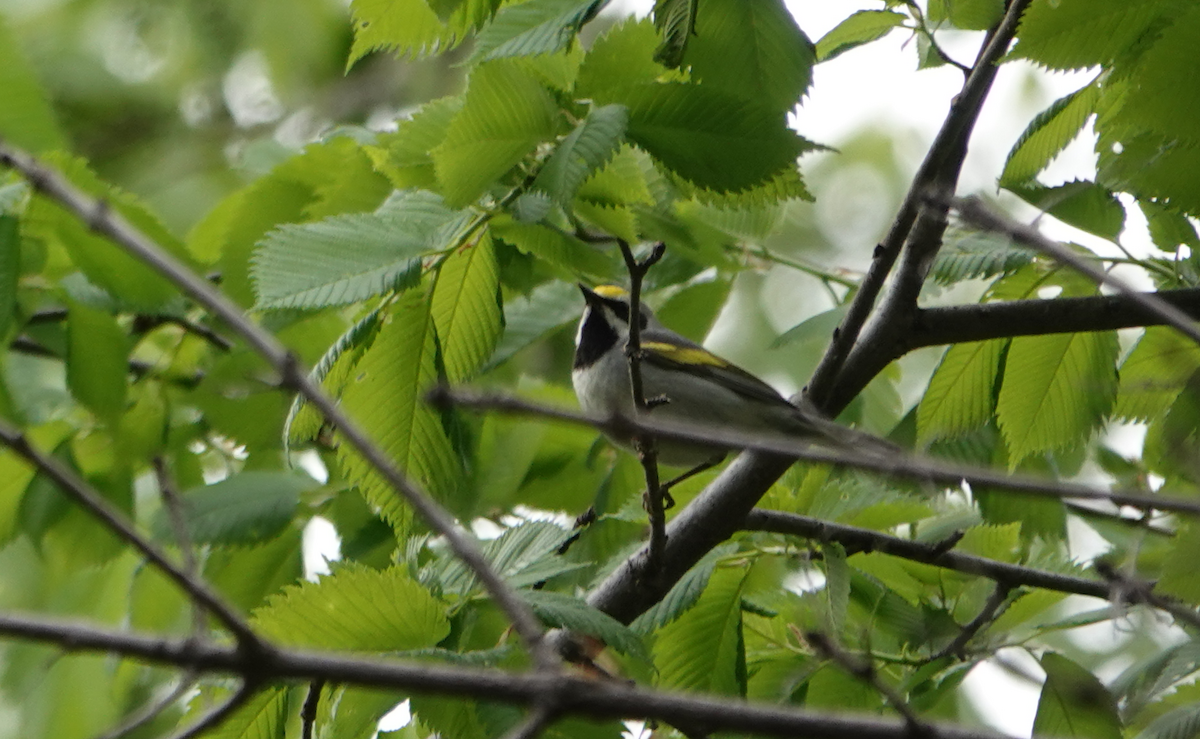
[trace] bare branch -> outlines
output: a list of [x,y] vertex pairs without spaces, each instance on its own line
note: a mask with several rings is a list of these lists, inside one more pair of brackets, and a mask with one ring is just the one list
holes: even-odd
[[977,616],[962,628],[957,636],[947,645],[929,658],[931,662],[952,655],[960,655],[971,639],[996,618],[1008,601],[1011,587],[1003,583],[998,582]]
[[[153,466],[160,491],[173,533],[180,548],[185,572],[194,577],[198,576],[198,571],[190,533],[183,512],[183,503],[162,457],[154,457]],[[202,639],[205,629],[205,612],[201,603],[193,599],[192,604],[193,636]]]
[[849,654],[832,638],[826,633],[818,631],[805,632],[805,639],[818,653],[835,663],[845,672],[868,685],[883,697],[904,719],[910,736],[932,738],[938,736],[937,732],[918,717],[902,696],[880,678],[871,661]]
[[534,706],[525,718],[504,735],[503,739],[535,739],[554,719],[555,712],[547,703]]
[[[550,691],[558,696],[562,713],[602,719],[655,719],[678,725],[703,726],[708,732],[737,731],[788,738],[801,735],[814,739],[908,739],[908,727],[902,722],[807,712],[793,707],[750,703],[740,700],[660,693],[617,681],[602,681],[541,671],[515,674],[496,670],[352,657],[341,654],[282,648],[263,659],[226,646],[152,637],[55,619],[26,617],[0,613],[0,633],[28,640],[56,644],[64,648],[118,654],[148,662],[194,668],[207,673],[237,674],[260,684],[282,680],[310,681],[318,679],[355,685],[488,700],[536,707]],[[934,730],[941,739],[1004,739],[1005,734],[938,724]]]
[[849,555],[861,552],[877,552],[973,575],[986,577],[1009,588],[1023,586],[1108,599],[1112,592],[1108,582],[1067,575],[1013,564],[953,550],[946,551],[943,546],[909,540],[870,530],[785,512],[756,509],[748,515],[744,526],[746,530],[763,531],[798,536],[823,542],[830,541],[841,543]]
[[195,739],[211,729],[215,728],[253,697],[258,691],[260,686],[248,680],[244,680],[235,693],[227,699],[211,709],[192,724],[174,735],[169,739]]
[[172,705],[178,701],[192,689],[196,680],[196,671],[189,668],[181,677],[175,687],[159,700],[145,705],[139,710],[129,715],[122,724],[99,736],[94,739],[119,739],[132,733],[145,726],[154,720]]
[[0,441],[34,466],[58,485],[59,489],[75,500],[112,531],[129,543],[165,574],[193,600],[215,615],[235,636],[242,648],[257,652],[269,651],[271,647],[254,632],[243,618],[201,579],[170,561],[164,553],[139,532],[128,518],[89,484],[56,459],[34,448],[19,430],[0,420]]
[[1055,260],[1070,267],[1099,285],[1106,285],[1118,291],[1145,313],[1152,315],[1200,344],[1200,326],[1183,311],[1153,294],[1139,292],[1122,280],[1099,268],[1073,252],[1067,247],[1044,236],[1036,229],[1016,221],[991,209],[977,198],[954,199],[952,205],[963,220],[980,229],[1003,234],[1021,243],[1038,250]]
[[835,410],[828,400],[838,374],[855,346],[887,277],[908,240],[928,192],[936,184],[955,180],[965,152],[967,140],[995,78],[997,62],[1006,51],[1015,33],[1018,21],[1031,0],[1014,0],[999,26],[990,33],[973,67],[913,181],[887,235],[875,249],[874,258],[843,320],[810,380],[806,393],[818,407],[830,414]]
[[[628,361],[631,388],[634,406],[639,415],[648,412],[652,407],[645,394],[641,369],[642,352],[640,342],[641,320],[641,291],[643,280],[648,270],[662,258],[666,246],[660,242],[646,258],[640,261],[635,258],[628,243],[618,238],[618,243],[630,277],[629,333],[625,350]],[[644,503],[649,519],[650,533],[647,555],[647,569],[652,577],[659,570],[665,543],[664,491],[661,485],[657,463],[657,446],[653,437],[643,434],[635,438],[638,455],[643,468],[647,486]]]
[[1128,491],[1106,491],[1080,484],[1021,475],[1009,475],[985,468],[949,463],[920,455],[896,453],[889,457],[846,449],[828,449],[814,446],[811,438],[748,433],[739,430],[696,424],[686,424],[648,417],[630,418],[617,414],[605,417],[582,414],[496,393],[478,393],[440,387],[428,393],[429,402],[519,415],[538,416],[592,427],[615,436],[642,434],[696,444],[758,451],[782,458],[863,469],[887,476],[959,486],[964,482],[977,486],[1060,499],[1102,500],[1118,505],[1200,515],[1200,501]]
[[313,739],[321,694],[325,685],[325,680],[317,679],[310,684],[307,696],[300,712],[301,724],[301,739]]
[[303,395],[382,476],[448,544],[450,548],[478,577],[490,595],[511,620],[518,633],[541,664],[556,664],[557,658],[550,650],[542,647],[542,627],[535,615],[490,566],[471,535],[458,527],[453,517],[409,480],[303,369],[298,358],[275,338],[248,319],[239,307],[155,243],[102,201],[89,196],[55,171],[42,165],[26,153],[0,142],[0,164],[15,169],[37,190],[51,198],[97,232],[174,283],[183,292],[223,321],[280,374],[281,385]]

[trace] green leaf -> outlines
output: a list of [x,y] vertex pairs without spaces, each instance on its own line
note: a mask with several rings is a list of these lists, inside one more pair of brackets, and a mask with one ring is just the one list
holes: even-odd
[[67,381],[72,394],[107,424],[116,424],[125,409],[130,341],[113,316],[71,301],[68,311]]
[[692,84],[669,83],[644,85],[628,89],[614,101],[627,104],[630,115],[627,137],[684,178],[700,186],[720,192],[741,191],[763,183],[787,169],[795,167],[795,160],[804,148],[804,141],[787,126],[782,114],[755,102],[745,100],[726,92]]
[[1093,81],[1089,85],[1054,102],[1046,109],[1035,116],[1009,152],[1000,179],[1000,185],[1006,187],[1031,180],[1049,164],[1079,133],[1089,118],[1094,114],[1096,105],[1100,98],[1100,87]]
[[[577,569],[578,563],[566,560],[556,552],[570,533],[554,523],[542,521],[526,521],[506,529],[498,538],[481,543],[481,553],[494,570],[514,588],[532,586],[559,574]],[[443,592],[469,596],[478,588],[477,574],[457,557],[445,556],[429,577]]]
[[1099,681],[1089,672],[1063,656],[1048,651],[1040,660],[1047,677],[1042,689],[1033,726],[1033,735],[1085,739],[1121,739],[1122,726],[1113,698]]
[[469,33],[490,19],[500,4],[500,0],[463,0],[443,22],[424,0],[353,0],[351,7],[353,18],[354,41],[347,60],[347,69],[370,52],[379,50],[390,51],[401,57],[420,57],[448,51],[459,45]]
[[547,194],[562,206],[569,204],[582,183],[609,162],[622,143],[628,121],[628,112],[623,105],[607,105],[593,109],[559,145],[540,170],[531,187]]
[[745,650],[742,633],[741,600],[746,571],[734,569],[722,569],[713,573],[703,593],[694,606],[659,631],[653,650],[658,673],[657,687],[668,690],[701,691],[727,695],[744,695],[745,679]]
[[18,282],[20,274],[20,240],[17,217],[0,214],[0,337],[7,341],[10,330],[14,324],[16,316]]
[[1155,588],[1189,602],[1200,600],[1200,580],[1196,576],[1196,564],[1200,555],[1200,537],[1194,524],[1189,523],[1180,529],[1163,563],[1162,575]]
[[273,739],[284,736],[288,715],[288,689],[282,687],[267,689],[253,696],[216,727],[203,734],[207,739]]
[[580,67],[575,87],[575,97],[580,98],[599,98],[631,84],[655,82],[666,69],[653,59],[657,38],[654,27],[649,19],[636,20],[627,18],[616,24],[597,39],[587,53]]
[[608,646],[637,659],[649,662],[651,657],[638,635],[609,615],[590,606],[584,600],[563,594],[545,590],[523,590],[518,593],[521,598],[547,626],[561,628],[598,638]]
[[653,58],[668,68],[677,68],[681,65],[688,43],[695,32],[695,28],[698,0],[655,0],[653,15],[655,28],[661,34],[662,40]]
[[375,167],[389,179],[393,186],[399,189],[417,188],[430,189],[437,185],[433,159],[429,152],[444,140],[450,123],[463,105],[462,98],[457,96],[437,99],[424,104],[407,120],[400,122],[396,131],[380,134],[373,145],[364,147]]
[[1005,6],[1004,0],[947,0],[948,4],[947,8],[949,19],[955,27],[965,30],[987,30],[1000,21],[1004,14]]
[[53,110],[32,66],[21,52],[21,45],[4,18],[0,15],[0,99],[5,102],[0,108],[0,135],[10,143],[34,153],[65,148],[66,142]]
[[589,275],[607,279],[614,272],[614,260],[611,254],[606,255],[599,248],[583,242],[561,231],[539,224],[520,223],[506,216],[500,216],[492,220],[491,230],[495,237],[505,241],[524,253],[532,255],[551,264],[565,269],[575,275]]
[[412,580],[404,566],[394,566],[382,571],[354,563],[344,563],[316,582],[306,582],[286,588],[254,612],[253,623],[264,635],[282,645],[344,650],[381,652],[413,650],[434,646],[449,634],[450,626],[443,606],[424,587]]
[[[460,473],[458,460],[439,415],[424,403],[423,394],[441,380],[443,373],[436,332],[427,299],[417,290],[401,296],[387,315],[374,341],[355,366],[354,376],[343,395],[343,405],[349,414],[358,421],[367,434],[409,478],[420,484],[437,499],[446,501],[456,488]],[[411,514],[400,493],[392,489],[367,461],[342,442],[338,451],[349,479],[361,489],[370,504],[379,508],[381,516],[400,532],[405,530]]]
[[[284,529],[293,519],[302,493],[321,486],[308,475],[263,470],[241,472],[214,484],[191,489],[182,494],[182,515],[191,540],[198,544],[247,544],[269,539]],[[174,533],[166,510],[160,509],[154,521],[154,533],[159,539],[174,541]]]
[[1176,708],[1165,713],[1154,720],[1142,731],[1136,735],[1135,739],[1191,739],[1200,733],[1200,702],[1194,702]]
[[478,62],[507,57],[532,56],[556,52],[566,48],[584,24],[591,19],[605,0],[528,0],[520,3],[507,5],[498,12],[492,22],[479,33],[471,61]]
[[1010,185],[1005,188],[1027,202],[1066,223],[1106,239],[1115,240],[1123,230],[1125,221],[1125,209],[1110,190],[1089,181],[1073,181],[1054,187],[1047,187],[1036,184],[1030,185]]
[[[162,310],[167,303],[178,296],[178,291],[168,280],[106,238],[97,234],[82,220],[64,209],[48,196],[37,193],[31,201],[22,224],[22,237],[28,240],[40,240],[50,245],[60,245],[91,283],[133,308],[148,311]],[[61,155],[50,155],[45,158],[45,163],[58,169],[63,176],[89,196],[99,198],[160,246],[186,263],[190,261],[183,246],[138,199],[99,179],[82,160]]]
[[1186,245],[1194,251],[1200,251],[1200,241],[1194,226],[1182,213],[1157,203],[1139,200],[1138,204],[1147,220],[1151,239],[1158,249],[1170,253],[1177,251],[1180,245]]
[[474,243],[451,254],[440,267],[432,296],[432,314],[442,349],[447,379],[455,384],[472,378],[491,355],[503,329],[503,319],[499,293],[499,271],[491,238],[485,234]]
[[1170,327],[1148,327],[1121,366],[1119,390],[1114,415],[1130,421],[1150,421],[1166,413],[1187,383],[1200,369],[1200,348],[1191,340]]
[[491,368],[503,363],[518,351],[534,343],[550,332],[566,324],[577,320],[583,309],[583,302],[577,287],[557,280],[536,288],[528,297],[517,297],[506,302],[504,308],[505,330],[487,366]]
[[1083,441],[1111,409],[1117,390],[1115,366],[1119,348],[1114,332],[1085,333],[1018,337],[1012,340],[1005,365],[1003,379],[997,403],[997,420],[1010,449],[1010,468],[1015,468],[1025,456],[1071,446]]
[[461,207],[474,201],[498,179],[519,162],[539,144],[554,135],[556,107],[537,79],[517,65],[501,60],[486,63],[474,68],[470,76],[463,106],[450,124],[445,140],[432,152],[436,173],[447,202],[453,207]]
[[848,608],[851,594],[851,570],[848,565],[845,548],[839,543],[831,542],[822,547],[825,565],[825,583],[822,600],[826,610],[824,614],[830,633],[844,633]]
[[398,193],[374,213],[332,216],[316,223],[285,225],[268,234],[254,253],[252,268],[259,309],[312,308],[356,302],[392,290],[405,289],[416,284],[421,276],[422,256],[442,248],[464,218],[463,214],[448,209],[437,195],[425,190]]
[[719,89],[779,111],[791,111],[799,102],[811,83],[814,49],[808,38],[798,26],[782,0],[705,0],[695,22],[695,32],[683,55],[683,64],[690,67],[691,77],[706,87]]
[[1001,357],[1007,343],[1004,339],[956,344],[948,348],[932,377],[928,388],[920,402],[917,413],[918,441],[922,446],[934,440],[956,438],[985,425],[992,416],[995,405],[995,389]]
[[695,604],[704,592],[719,560],[735,552],[737,548],[736,544],[726,543],[712,549],[678,581],[664,597],[640,615],[630,624],[630,628],[636,633],[644,635],[650,634],[673,622]]
[[903,24],[907,17],[903,14],[887,10],[866,10],[856,12],[840,23],[826,34],[816,43],[815,52],[817,61],[822,62],[830,60],[858,46],[877,40]]
[[1013,57],[1029,59],[1052,69],[1072,69],[1111,64],[1114,59],[1138,45],[1147,35],[1154,32],[1163,15],[1171,10],[1170,3],[1129,3],[1122,0],[1060,0],[1056,2],[1032,3],[1023,15],[1017,36],[1017,44],[1011,53]]
[[945,244],[936,257],[930,272],[932,279],[939,285],[952,285],[963,280],[979,278],[990,278],[1000,274],[1006,275],[1033,261],[1037,254],[1034,250],[1015,245],[1010,239],[991,233],[950,229],[945,238]]

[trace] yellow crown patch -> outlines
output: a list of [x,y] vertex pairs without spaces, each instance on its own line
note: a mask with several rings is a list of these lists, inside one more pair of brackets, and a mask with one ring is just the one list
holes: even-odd
[[593,289],[593,292],[602,297],[612,299],[623,299],[628,297],[628,292],[624,289],[615,285],[599,285]]

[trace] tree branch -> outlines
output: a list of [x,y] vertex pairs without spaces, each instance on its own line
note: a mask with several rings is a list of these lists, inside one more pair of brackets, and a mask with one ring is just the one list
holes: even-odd
[[542,645],[542,627],[535,615],[490,566],[471,535],[458,527],[453,517],[409,480],[303,369],[298,358],[272,335],[249,320],[239,307],[151,240],[101,200],[92,198],[55,171],[42,165],[31,156],[0,141],[0,163],[17,171],[38,191],[48,196],[77,217],[92,230],[106,237],[125,251],[171,281],[183,292],[215,315],[246,341],[254,351],[266,360],[280,376],[280,385],[304,396],[381,475],[447,543],[452,551],[476,574],[489,594],[511,620],[517,632],[540,664],[557,664],[556,656]]
[[243,618],[201,579],[170,561],[162,551],[139,532],[128,518],[89,484],[56,459],[43,453],[32,446],[20,431],[0,420],[0,441],[56,483],[60,490],[76,501],[112,531],[130,544],[160,570],[193,600],[215,615],[236,638],[241,648],[256,653],[268,652],[273,648],[255,633]]
[[[630,277],[629,333],[625,351],[628,362],[631,389],[634,407],[639,414],[648,412],[660,402],[670,402],[669,398],[650,400],[646,398],[641,370],[642,353],[640,340],[641,322],[641,291],[644,278],[649,269],[661,259],[665,251],[665,244],[659,242],[647,257],[640,261],[635,258],[628,243],[618,238],[618,243]],[[648,434],[635,437],[638,456],[643,468],[647,487],[643,503],[648,515],[650,532],[647,554],[647,570],[652,578],[660,569],[663,550],[665,546],[665,526],[664,491],[661,484],[657,463],[657,446],[654,438]]]
[[998,614],[1007,603],[1011,587],[1003,583],[998,582],[976,618],[964,626],[956,637],[948,644],[929,658],[930,663],[951,655],[960,655],[971,639],[996,618]]
[[[0,634],[57,645],[70,650],[117,654],[143,661],[217,673],[232,674],[266,683],[283,680],[310,681],[318,679],[361,686],[489,700],[525,706],[537,706],[549,691],[558,694],[562,713],[605,719],[655,719],[676,724],[703,726],[711,732],[728,730],[791,738],[800,735],[815,739],[908,739],[908,727],[902,722],[815,713],[789,707],[749,703],[745,701],[650,691],[617,681],[601,681],[540,671],[518,674],[489,669],[410,663],[296,649],[280,649],[264,659],[247,655],[234,648],[179,639],[164,639],[54,619],[32,618],[0,613]],[[972,730],[950,725],[934,725],[939,739],[1005,739],[1005,735],[986,730]]]

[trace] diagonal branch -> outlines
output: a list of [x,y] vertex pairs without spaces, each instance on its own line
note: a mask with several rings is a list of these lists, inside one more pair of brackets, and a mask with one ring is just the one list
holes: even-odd
[[971,639],[990,623],[996,619],[999,614],[1009,602],[1010,586],[1003,583],[997,583],[992,593],[976,617],[962,628],[957,636],[948,644],[930,657],[928,661],[933,662],[951,655],[960,656]]
[[[497,670],[355,657],[342,654],[283,648],[265,658],[256,658],[231,647],[179,639],[165,639],[57,619],[29,617],[0,613],[0,634],[57,645],[69,650],[100,652],[215,674],[233,674],[261,685],[279,681],[313,681],[318,679],[354,685],[486,700],[530,707],[540,705],[548,692],[558,695],[561,713],[603,719],[655,719],[669,723],[702,726],[710,732],[731,731],[781,737],[805,736],[811,739],[909,739],[907,724],[899,721],[816,713],[791,707],[653,691],[616,681],[604,681],[544,672],[510,673]],[[929,725],[940,739],[1009,739],[998,732],[943,724]]]
[[541,664],[556,664],[556,658],[542,643],[542,625],[528,607],[490,566],[472,536],[458,527],[453,517],[408,479],[305,371],[298,358],[269,333],[252,322],[238,306],[164,250],[101,200],[89,196],[55,171],[42,165],[31,156],[0,141],[0,163],[17,171],[38,191],[53,199],[91,228],[175,284],[183,292],[223,321],[280,374],[281,385],[303,395],[383,477],[447,543],[453,552],[477,575],[489,594],[510,619],[522,639]]
[[201,579],[188,570],[175,564],[156,546],[139,532],[130,520],[89,484],[58,460],[33,447],[21,432],[7,423],[0,421],[0,442],[31,464],[57,484],[60,490],[75,500],[108,528],[130,544],[188,595],[190,599],[216,616],[237,639],[240,647],[256,653],[269,651],[272,647],[259,637],[242,617]]

